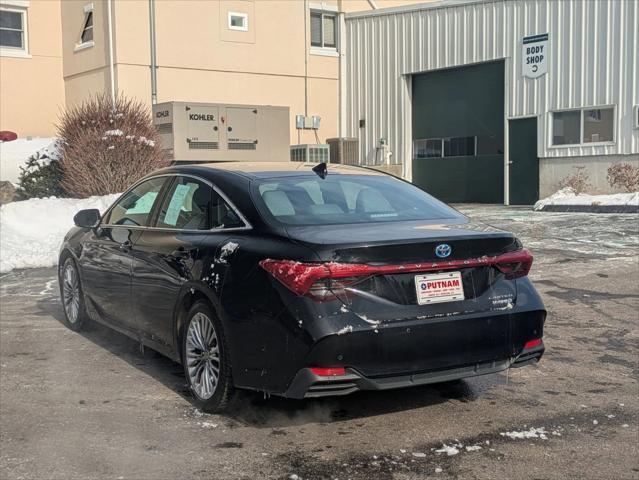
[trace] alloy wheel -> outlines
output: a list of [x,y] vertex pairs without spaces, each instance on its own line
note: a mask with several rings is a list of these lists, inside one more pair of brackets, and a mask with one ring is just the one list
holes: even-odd
[[201,399],[206,400],[212,397],[218,384],[220,372],[220,355],[218,338],[213,323],[209,317],[203,313],[199,312],[192,317],[187,331],[186,346],[186,358],[187,368],[190,384],[194,391]]
[[74,266],[70,263],[65,266],[63,276],[63,299],[65,312],[68,320],[71,324],[75,324],[78,321],[80,308],[80,291],[78,275]]

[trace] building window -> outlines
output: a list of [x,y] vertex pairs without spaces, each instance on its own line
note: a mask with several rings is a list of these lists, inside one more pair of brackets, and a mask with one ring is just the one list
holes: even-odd
[[336,50],[337,48],[337,16],[335,12],[317,11],[311,11],[311,47],[324,48]]
[[229,12],[228,13],[228,28],[231,30],[248,31],[248,14],[244,13]]
[[614,142],[614,107],[603,107],[601,108],[590,108],[561,111],[552,113],[552,146],[587,144],[591,143],[610,142]]
[[553,145],[578,144],[580,143],[580,136],[581,124],[580,126],[581,111],[575,111],[553,112]]
[[476,137],[472,136],[473,137],[456,137],[444,139],[444,157],[470,156],[475,156],[475,147]]
[[93,4],[89,4],[84,6],[84,17],[82,30],[80,36],[79,42],[76,46],[75,50],[82,49],[94,46],[93,26],[94,28],[94,11]]
[[614,130],[614,108],[606,108],[604,109],[589,109],[583,111],[583,118],[584,122],[583,129],[583,143],[611,142],[615,139],[613,138]]
[[8,56],[12,55],[23,56],[27,53],[27,34],[26,29],[27,25],[26,16],[26,9],[8,8],[3,8],[0,8],[0,49],[2,54]]

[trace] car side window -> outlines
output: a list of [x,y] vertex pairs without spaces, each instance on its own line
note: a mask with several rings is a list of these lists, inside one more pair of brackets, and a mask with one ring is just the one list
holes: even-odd
[[105,223],[113,225],[124,225],[145,226],[158,196],[167,177],[159,177],[142,182],[130,191],[121,199],[117,202],[111,210],[108,218]]
[[226,228],[244,226],[237,215],[216,191],[206,184],[196,179],[188,177],[178,177],[166,197],[160,210],[156,226],[160,228],[165,228],[191,230],[208,230],[212,228]]

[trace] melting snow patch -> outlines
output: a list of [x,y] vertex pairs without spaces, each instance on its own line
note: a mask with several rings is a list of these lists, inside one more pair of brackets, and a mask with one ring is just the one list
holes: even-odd
[[415,457],[420,458],[425,458],[426,456],[426,454],[422,452],[414,452],[411,454]]
[[482,447],[478,445],[474,445],[470,446],[466,446],[465,448],[467,452],[477,451],[482,449]]
[[443,470],[441,469],[443,468],[437,467],[435,469],[435,473],[442,473]]
[[520,431],[504,432],[500,433],[501,436],[505,436],[514,439],[522,439],[539,438],[545,440],[548,438],[544,427],[536,428],[532,427],[528,430]]
[[567,187],[558,191],[552,195],[539,201],[534,205],[533,209],[538,211],[543,209],[546,205],[591,205],[595,206],[604,205],[639,205],[639,192],[629,193],[621,193],[605,195],[595,195],[581,194],[577,195],[572,188]]
[[218,424],[206,421],[199,423],[203,428],[217,428],[218,426]]
[[455,455],[459,453],[459,448],[463,448],[461,444],[453,444],[449,446],[450,445],[443,444],[442,448],[435,450],[436,453],[445,453],[449,456],[451,456]]
[[350,325],[347,326],[341,329],[337,332],[337,335],[342,335],[347,333],[351,333],[353,331],[353,327]]
[[221,247],[219,255],[216,260],[221,263],[227,264],[227,259],[240,247],[237,243],[229,241]]

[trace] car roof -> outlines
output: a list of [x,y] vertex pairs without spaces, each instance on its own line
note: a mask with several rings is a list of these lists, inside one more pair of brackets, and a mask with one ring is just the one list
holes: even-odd
[[[216,170],[235,173],[250,178],[271,178],[285,176],[314,175],[312,168],[318,165],[314,163],[290,162],[225,162],[203,163],[190,163],[189,166],[204,169]],[[327,167],[328,174],[335,173],[347,175],[370,175],[383,176],[387,174],[373,169],[362,167],[337,164],[328,164]],[[180,163],[176,163],[175,167],[181,167]]]

